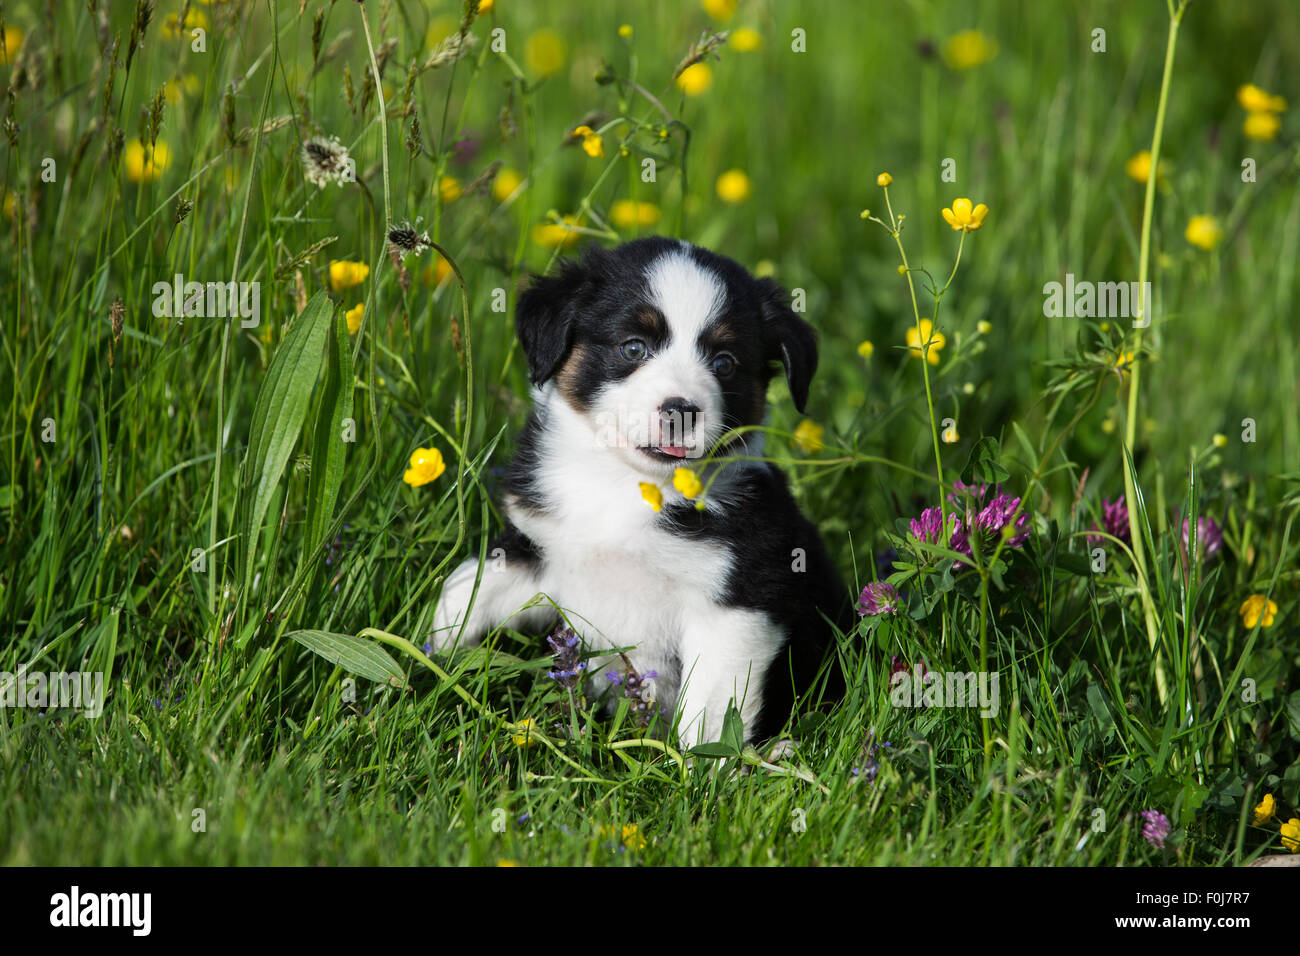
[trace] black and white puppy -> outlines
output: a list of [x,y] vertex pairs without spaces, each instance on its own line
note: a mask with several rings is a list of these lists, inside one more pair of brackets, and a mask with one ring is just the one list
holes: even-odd
[[[684,744],[718,740],[729,702],[739,707],[748,738],[765,739],[780,731],[798,697],[810,690],[833,642],[832,620],[842,631],[852,627],[851,602],[813,525],[800,514],[780,470],[755,458],[763,455],[763,434],[749,430],[714,447],[729,430],[764,422],[768,384],[782,365],[795,405],[802,413],[818,359],[814,332],[787,304],[785,291],[768,279],[756,279],[735,262],[683,241],[649,237],[609,250],[593,247],[549,278],[536,278],[517,304],[516,329],[532,379],[534,407],[509,470],[503,508],[510,522],[480,574],[477,559],[467,560],[447,579],[435,612],[433,643],[437,650],[476,643],[501,623],[523,630],[545,630],[560,606],[588,649],[633,648],[628,655],[638,673],[654,671],[657,706],[673,709]],[[696,470],[707,485],[702,511],[673,487],[674,472],[711,452],[732,459]],[[832,652],[823,698],[842,694],[842,678]],[[662,510],[654,510],[643,495],[643,483],[662,489]],[[600,675],[614,655],[593,660],[589,673]]]

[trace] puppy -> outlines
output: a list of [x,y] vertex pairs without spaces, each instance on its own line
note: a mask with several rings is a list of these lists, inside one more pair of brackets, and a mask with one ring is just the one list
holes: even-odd
[[[542,631],[555,621],[557,605],[590,650],[625,649],[637,673],[658,672],[653,686],[658,708],[674,710],[680,740],[687,746],[718,739],[729,703],[740,709],[747,739],[762,740],[779,733],[797,699],[809,692],[834,641],[830,621],[846,632],[852,625],[852,604],[813,525],[800,514],[780,470],[763,461],[763,432],[731,430],[764,422],[767,388],[778,366],[783,368],[796,409],[803,412],[818,358],[813,330],[787,306],[785,292],[768,279],[755,279],[736,262],[682,241],[648,237],[609,250],[593,247],[548,278],[536,278],[517,303],[516,330],[532,378],[534,406],[507,474],[503,506],[509,523],[480,574],[476,559],[466,560],[447,578],[435,614],[432,642],[437,649],[477,643],[496,625]],[[673,486],[678,468],[692,468],[708,490],[691,501]],[[833,652],[821,697],[836,698],[844,688]],[[618,656],[593,659],[589,673],[601,675]],[[660,510],[646,498],[652,484],[663,494]],[[706,454],[722,460],[699,467]]]

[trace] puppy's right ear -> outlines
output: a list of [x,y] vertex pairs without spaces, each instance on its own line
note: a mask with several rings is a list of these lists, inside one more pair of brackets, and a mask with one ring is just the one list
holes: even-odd
[[577,299],[586,281],[586,271],[579,263],[567,262],[555,277],[535,277],[517,303],[515,317],[516,332],[529,366],[531,382],[539,386],[553,376],[567,355],[572,344],[577,314]]

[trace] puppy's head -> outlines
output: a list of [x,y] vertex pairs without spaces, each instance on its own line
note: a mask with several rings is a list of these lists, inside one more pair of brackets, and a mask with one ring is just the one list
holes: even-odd
[[607,250],[591,246],[580,260],[566,262],[555,276],[537,279],[521,297],[516,312],[516,329],[535,385],[553,387],[553,395],[580,415],[600,444],[648,475],[661,476],[688,459],[704,456],[727,430],[763,421],[766,389],[777,368],[783,368],[797,409],[802,413],[818,359],[813,329],[789,308],[784,290],[769,280],[755,278],[733,261],[681,241],[650,237]]

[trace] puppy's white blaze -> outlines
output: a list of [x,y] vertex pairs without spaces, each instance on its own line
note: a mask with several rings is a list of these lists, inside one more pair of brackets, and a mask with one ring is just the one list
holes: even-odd
[[647,287],[651,300],[665,316],[671,328],[674,346],[685,341],[693,352],[699,335],[725,302],[726,290],[720,278],[710,270],[699,265],[685,251],[661,256],[648,267],[646,275]]
[[668,347],[653,357],[623,384],[610,390],[609,399],[636,410],[636,414],[650,422],[650,443],[661,444],[659,405],[668,398],[682,397],[700,407],[701,412],[694,420],[695,429],[686,444],[691,458],[702,455],[723,430],[721,392],[716,380],[705,366],[697,347],[699,335],[725,304],[726,290],[718,275],[692,260],[687,243],[682,243],[683,251],[660,256],[646,270],[646,282],[649,299],[664,315],[670,330]]

